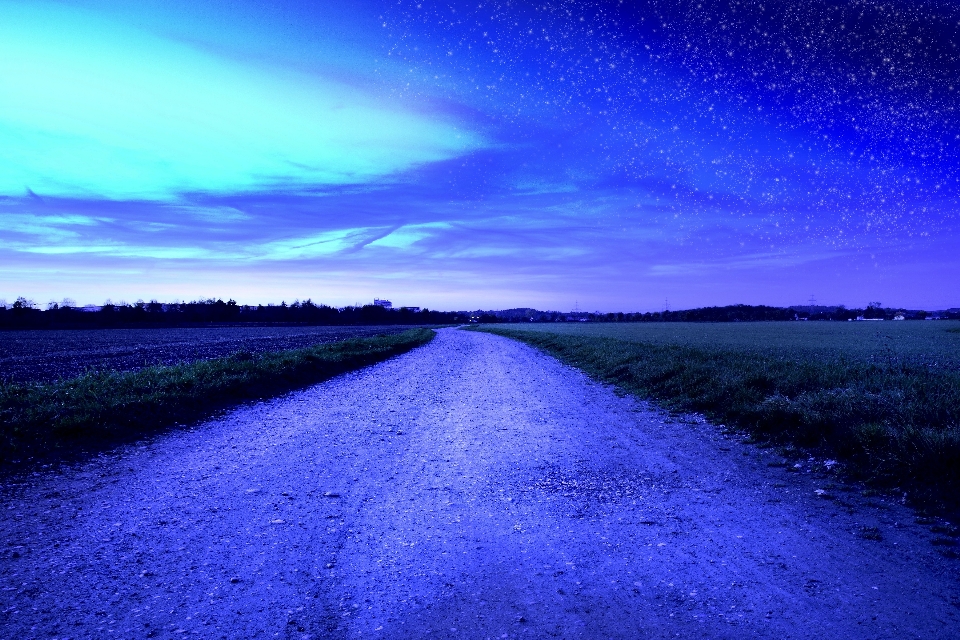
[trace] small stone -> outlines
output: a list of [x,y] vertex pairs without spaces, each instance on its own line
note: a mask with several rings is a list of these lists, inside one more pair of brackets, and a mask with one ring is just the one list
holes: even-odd
[[330,569],[334,568],[334,563],[332,562],[325,564],[325,568]]
[[403,435],[403,431],[399,430],[397,430],[396,433],[396,435]]
[[240,582],[242,578],[238,577],[232,577],[229,582],[235,584]]
[[283,519],[275,519],[270,521],[272,525],[273,524],[281,524],[285,522]]
[[340,497],[340,493],[333,491],[327,491],[323,494],[325,498],[326,497],[332,498],[336,498]]

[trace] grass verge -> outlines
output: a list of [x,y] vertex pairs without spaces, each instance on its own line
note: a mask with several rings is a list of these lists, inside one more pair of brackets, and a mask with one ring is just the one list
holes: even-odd
[[881,364],[842,358],[786,358],[764,352],[672,344],[658,344],[507,329],[481,329],[499,335],[519,339],[585,371],[594,378],[614,384],[641,397],[652,399],[671,410],[700,412],[714,420],[735,426],[762,440],[803,447],[840,460],[848,474],[871,484],[908,491],[917,501],[955,510],[960,507],[960,375],[954,371],[933,371],[920,366],[899,363]]
[[435,336],[432,330],[419,328],[397,334],[349,340],[300,349],[254,355],[242,352],[227,357],[168,366],[154,366],[131,372],[98,372],[47,384],[0,384],[0,463],[15,463],[34,456],[45,456],[83,444],[115,441],[174,424],[199,419],[227,406],[246,400],[265,397],[321,381],[341,373],[381,361],[427,343]]

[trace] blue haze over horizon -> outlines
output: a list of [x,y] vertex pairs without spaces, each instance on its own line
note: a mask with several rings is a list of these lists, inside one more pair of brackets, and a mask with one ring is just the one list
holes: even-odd
[[381,298],[443,310],[518,307],[626,311],[732,304],[803,305],[813,294],[821,304],[884,305],[931,309],[960,306],[960,8],[955,3],[902,1],[771,2],[651,0],[635,2],[434,2],[423,0],[336,2],[164,1],[0,2],[0,298],[79,301],[231,297],[245,304],[298,299],[341,305]]

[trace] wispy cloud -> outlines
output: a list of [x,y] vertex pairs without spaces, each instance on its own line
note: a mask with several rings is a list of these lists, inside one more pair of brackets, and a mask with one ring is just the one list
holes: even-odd
[[454,157],[485,144],[480,136],[439,113],[416,113],[338,80],[234,60],[118,24],[86,12],[59,7],[0,3],[0,148],[0,195],[20,195],[30,191],[42,195],[172,200],[185,193],[295,192],[331,184],[362,184],[388,179],[417,165]]

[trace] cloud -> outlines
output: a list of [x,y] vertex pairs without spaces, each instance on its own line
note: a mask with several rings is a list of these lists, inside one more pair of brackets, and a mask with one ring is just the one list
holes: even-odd
[[299,260],[323,257],[339,254],[360,248],[382,235],[387,231],[368,228],[349,228],[323,232],[307,236],[253,245],[249,248],[251,256],[255,259],[280,260]]
[[415,113],[343,81],[236,60],[113,23],[89,13],[65,9],[0,3],[0,149],[0,195],[35,193],[41,196],[174,200],[186,193],[298,192],[325,185],[362,184],[384,180],[422,164],[448,159],[481,147],[484,140],[439,113]]
[[82,244],[78,245],[62,244],[22,248],[22,252],[46,255],[63,255],[94,254],[122,258],[185,260],[210,258],[209,252],[196,247],[159,247],[139,245],[133,246],[116,243],[105,243],[98,245]]
[[367,244],[370,248],[385,247],[402,250],[409,249],[415,244],[426,239],[441,235],[445,231],[449,230],[454,226],[449,222],[438,222],[434,223],[406,225],[399,228],[392,230],[387,234]]

